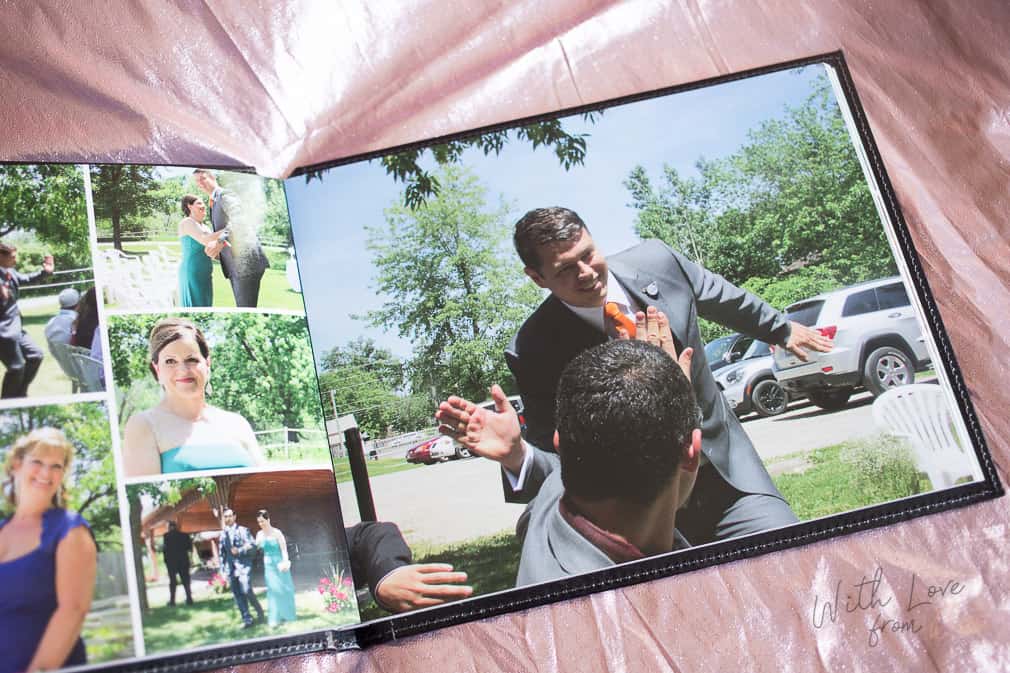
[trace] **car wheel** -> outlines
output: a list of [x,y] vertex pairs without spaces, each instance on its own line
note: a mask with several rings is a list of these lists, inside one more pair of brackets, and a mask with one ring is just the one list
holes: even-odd
[[888,389],[909,384],[914,381],[914,369],[907,355],[899,349],[889,346],[876,349],[869,354],[864,369],[864,385],[874,396],[878,396]]
[[808,393],[808,399],[815,405],[825,410],[831,411],[842,409],[847,403],[852,392],[850,387],[845,389],[815,392]]
[[466,447],[460,446],[456,446],[455,453],[455,458],[460,459],[469,458],[471,455],[470,451]]
[[764,417],[779,415],[785,411],[789,401],[787,393],[775,379],[763,379],[754,384],[750,396],[751,406],[758,415]]

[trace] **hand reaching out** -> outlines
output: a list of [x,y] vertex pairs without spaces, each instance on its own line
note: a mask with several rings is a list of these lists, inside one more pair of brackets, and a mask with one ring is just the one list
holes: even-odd
[[401,566],[386,575],[375,589],[375,596],[381,606],[393,612],[402,612],[441,604],[447,601],[465,598],[473,593],[473,587],[460,584],[467,580],[466,572],[453,572],[453,567],[448,564],[432,563]]
[[42,267],[45,272],[49,274],[53,273],[55,268],[54,261],[54,257],[51,255],[46,255],[43,260]]
[[791,333],[784,347],[805,363],[809,358],[806,349],[822,352],[829,352],[833,347],[833,341],[816,330],[805,326],[795,321],[790,321]]
[[521,439],[521,430],[517,414],[498,384],[491,387],[491,395],[497,411],[492,412],[478,406],[472,402],[453,395],[440,404],[435,416],[440,423],[439,431],[457,440],[471,452],[498,462],[511,472],[518,473],[521,469],[525,453]]
[[[648,306],[646,312],[636,312],[636,332],[635,339],[646,341],[661,348],[676,361],[690,382],[691,379],[691,365],[693,353],[693,348],[687,347],[678,355],[667,316],[653,306]],[[618,328],[618,337],[624,339],[630,339],[628,332],[622,328]]]

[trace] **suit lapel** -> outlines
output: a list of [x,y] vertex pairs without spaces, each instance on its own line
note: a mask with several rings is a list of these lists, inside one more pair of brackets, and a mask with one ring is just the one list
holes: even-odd
[[633,302],[638,303],[636,308],[643,310],[651,304],[666,314],[678,351],[682,350],[687,341],[689,322],[691,318],[689,310],[677,308],[678,303],[674,288],[656,278],[640,272],[618,259],[607,259],[610,270]]

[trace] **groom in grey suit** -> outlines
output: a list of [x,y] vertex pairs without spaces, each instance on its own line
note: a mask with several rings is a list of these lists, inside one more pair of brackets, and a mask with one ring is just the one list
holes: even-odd
[[[691,380],[702,414],[702,465],[695,490],[683,513],[685,524],[679,529],[693,545],[795,523],[797,519],[773,483],[755,449],[720,392],[706,360],[697,321],[699,316],[789,350],[806,360],[806,349],[829,351],[832,343],[815,331],[787,319],[770,305],[684,257],[658,240],[649,240],[606,259],[598,250],[583,220],[571,210],[556,207],[532,210],[517,222],[513,241],[529,278],[552,293],[522,326],[505,354],[524,401],[528,442],[548,451],[555,428],[555,395],[562,370],[578,353],[618,335],[618,325],[605,316],[604,306],[612,302],[618,312],[634,321],[650,305],[665,313],[678,353],[687,346],[694,349]],[[505,474],[506,498],[514,502],[530,502],[543,478],[528,460],[516,475]]]
[[204,169],[195,169],[194,178],[200,188],[208,195],[210,215],[214,231],[227,230],[226,239],[209,245],[206,250],[208,256],[219,258],[223,274],[230,282],[237,307],[257,307],[261,279],[269,265],[254,228],[242,220],[243,215],[239,198],[231,191],[220,187],[214,174]]

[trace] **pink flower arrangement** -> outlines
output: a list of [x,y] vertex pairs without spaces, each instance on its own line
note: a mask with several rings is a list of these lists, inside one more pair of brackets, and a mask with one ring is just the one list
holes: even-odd
[[329,577],[322,577],[318,583],[317,590],[323,600],[323,609],[327,612],[333,614],[346,610],[355,608],[356,604],[352,580],[348,577],[343,577],[338,573],[332,581]]
[[213,590],[215,594],[221,594],[225,593],[229,590],[230,584],[228,580],[219,572],[215,572],[207,582],[209,587]]

